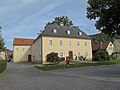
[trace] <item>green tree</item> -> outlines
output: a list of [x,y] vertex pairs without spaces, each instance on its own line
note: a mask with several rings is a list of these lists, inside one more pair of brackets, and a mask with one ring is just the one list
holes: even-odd
[[97,51],[93,57],[93,61],[109,61],[110,59],[110,58],[107,51],[105,50],[100,50],[98,51]]
[[95,25],[97,29],[98,29],[102,32],[106,34],[114,36],[115,35],[120,35],[120,0],[90,0],[88,1],[87,14],[87,18],[91,20],[92,19],[97,20]]
[[5,50],[5,43],[3,37],[2,39],[1,30],[2,28],[0,26],[0,52]]
[[47,61],[48,62],[55,62],[53,63],[59,62],[59,60],[58,53],[52,52],[46,55]]
[[63,26],[71,26],[72,28],[73,24],[72,21],[66,16],[62,16],[58,17],[54,18],[55,19],[51,22],[48,22],[46,25],[46,26],[52,24],[56,24],[60,25],[63,24]]

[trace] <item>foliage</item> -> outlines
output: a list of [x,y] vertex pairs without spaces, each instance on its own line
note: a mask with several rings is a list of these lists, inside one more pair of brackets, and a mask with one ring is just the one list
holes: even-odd
[[46,55],[47,61],[48,62],[54,62],[55,63],[59,61],[58,53],[52,52]]
[[5,50],[5,46],[4,48],[5,44],[5,43],[2,37],[0,37],[0,52]]
[[1,73],[6,69],[7,65],[7,61],[3,60],[1,60],[0,63],[0,73]]
[[102,32],[106,34],[114,36],[115,35],[120,35],[120,14],[119,16],[120,12],[120,0],[90,0],[88,1],[87,14],[87,18],[91,20],[92,19],[97,20],[95,25],[97,29],[98,29]]
[[[1,34],[1,30],[0,30],[0,52],[5,50],[5,44],[4,39],[3,39]],[[1,27],[0,27],[0,29],[3,29]]]
[[63,16],[59,17],[53,18],[55,19],[51,22],[48,22],[47,25],[54,24],[59,24],[57,25],[63,24],[63,26],[73,26],[73,24],[71,20],[66,16]]
[[98,33],[100,34],[88,35],[91,37],[92,41],[92,43],[97,44],[101,42],[101,41],[104,42],[109,41],[113,42],[115,38],[116,37],[108,37],[110,36],[103,34],[105,33]]
[[61,25],[62,23],[63,26],[67,26],[72,27],[78,29],[79,29],[79,26],[74,26],[73,22],[66,16],[62,16],[58,17],[55,17],[53,21],[52,22],[48,22],[45,27],[45,28],[49,25],[54,24]]
[[93,61],[109,61],[110,59],[110,58],[107,51],[105,50],[100,50],[98,51],[97,51],[93,57]]

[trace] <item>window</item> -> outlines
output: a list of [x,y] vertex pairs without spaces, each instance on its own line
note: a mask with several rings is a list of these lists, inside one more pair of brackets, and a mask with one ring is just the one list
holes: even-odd
[[80,42],[78,40],[77,42],[77,46],[80,46]]
[[85,52],[85,56],[88,56],[88,52]]
[[16,48],[16,51],[18,51],[18,48]]
[[78,57],[80,57],[80,52],[78,52]]
[[49,44],[51,47],[53,43],[52,40],[49,40]]
[[72,46],[72,42],[70,40],[69,42],[69,47],[71,47]]
[[22,58],[23,62],[25,60],[25,56],[23,56]]
[[78,32],[79,35],[82,35],[82,32]]
[[16,57],[16,60],[18,60],[18,54]]
[[60,41],[60,46],[62,46],[63,45],[63,41],[61,39]]
[[85,46],[87,46],[87,42],[85,42]]
[[67,34],[70,34],[70,31],[68,29]]
[[25,48],[23,48],[23,51],[25,51]]
[[29,50],[30,51],[31,51],[30,47]]
[[110,46],[109,49],[110,51]]
[[63,57],[63,52],[60,52],[60,57]]
[[52,30],[54,31],[52,32],[57,33],[57,30],[55,29]]

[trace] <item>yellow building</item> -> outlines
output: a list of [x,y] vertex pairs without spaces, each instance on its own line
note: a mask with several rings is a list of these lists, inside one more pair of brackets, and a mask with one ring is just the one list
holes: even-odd
[[92,53],[91,42],[91,38],[85,33],[79,29],[65,26],[57,25],[48,25],[45,29],[35,40],[32,39],[16,38],[14,40],[13,46],[14,44],[13,55],[14,55],[13,62],[18,62],[31,61],[43,64],[46,63],[46,55],[52,52],[58,53],[59,57],[64,57],[69,56],[71,60],[75,60],[77,56],[77,59],[79,59],[78,57],[82,56],[88,60],[92,60]]
[[42,33],[37,37],[32,45],[32,61],[35,62],[41,62],[42,64],[46,63],[46,55],[50,53],[50,52],[54,52],[58,53],[59,57],[64,57],[69,56],[71,60],[75,60],[75,57],[79,57],[82,56],[86,58],[86,60],[92,60],[92,55],[91,40],[89,36],[88,38],[88,35],[79,29],[65,26],[57,25],[48,25]]
[[13,47],[13,62],[20,62],[31,61],[31,58],[32,50],[31,46],[34,41],[34,39],[18,38],[14,38]]

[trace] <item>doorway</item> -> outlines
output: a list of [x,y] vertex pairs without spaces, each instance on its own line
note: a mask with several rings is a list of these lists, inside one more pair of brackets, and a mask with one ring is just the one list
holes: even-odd
[[28,60],[30,63],[31,59],[31,55],[28,55]]
[[73,52],[71,51],[69,51],[69,56],[70,60],[73,60]]

